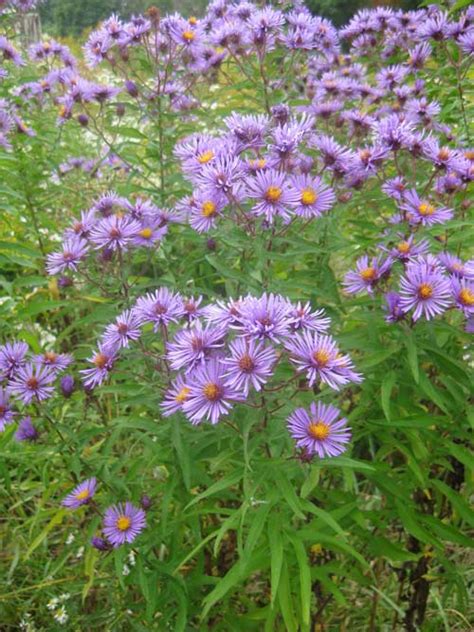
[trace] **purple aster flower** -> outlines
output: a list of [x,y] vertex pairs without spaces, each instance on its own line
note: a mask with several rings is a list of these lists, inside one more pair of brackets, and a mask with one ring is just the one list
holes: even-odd
[[258,340],[268,339],[275,343],[280,342],[282,337],[289,335],[291,312],[291,305],[280,296],[271,294],[263,294],[259,299],[251,296],[246,297],[240,306],[240,312],[239,325],[235,327],[240,330],[243,335]]
[[223,156],[219,156],[213,161],[207,164],[204,164],[201,172],[198,177],[198,181],[203,190],[211,195],[224,195],[230,198],[238,197],[242,177],[245,175],[244,166],[242,162],[239,158]]
[[49,351],[42,354],[37,355],[33,357],[33,362],[39,366],[48,367],[51,371],[56,372],[60,372],[66,369],[73,361],[72,355],[66,354],[59,354]]
[[161,219],[159,218],[154,218],[145,216],[141,221],[141,228],[134,240],[133,245],[145,247],[152,247],[161,240],[168,230],[168,226],[162,226]]
[[76,238],[65,240],[62,247],[62,251],[53,253],[47,256],[47,260],[46,267],[48,274],[53,275],[60,273],[63,273],[67,270],[77,271],[77,267],[81,260],[83,260],[88,250],[88,245],[84,240]]
[[443,223],[452,218],[454,214],[452,210],[444,207],[436,208],[430,201],[420,198],[415,190],[411,189],[404,194],[404,201],[399,207],[406,212],[406,217],[411,224],[419,224],[429,226],[439,223]]
[[124,198],[118,195],[114,191],[110,191],[99,197],[94,203],[90,210],[99,213],[105,217],[112,216],[116,210],[117,212],[117,217],[121,217],[121,211],[129,211],[130,207],[129,202]]
[[295,205],[299,200],[299,194],[293,190],[289,183],[285,174],[272,169],[257,172],[254,178],[247,180],[247,193],[248,197],[258,200],[251,211],[257,216],[264,216],[267,222],[272,223],[276,215],[280,216],[287,221],[291,218],[292,211],[291,207]]
[[212,352],[223,346],[224,331],[221,327],[217,327],[210,325],[202,326],[201,322],[196,320],[191,327],[180,330],[175,336],[172,342],[167,344],[167,358],[169,359],[172,369],[177,370],[185,368],[187,373],[191,371],[194,367],[205,362]]
[[465,54],[470,56],[474,55],[474,28],[471,28],[465,33],[459,36],[457,40],[458,44],[461,49]]
[[73,375],[66,375],[60,379],[60,387],[63,397],[67,399],[70,398],[75,389],[75,381]]
[[161,404],[162,414],[166,417],[183,410],[183,406],[189,397],[190,389],[182,375],[178,375],[166,392],[163,402]]
[[456,256],[450,253],[442,252],[437,255],[437,259],[450,274],[462,278],[466,278],[474,280],[474,260],[464,263]]
[[466,316],[470,316],[474,315],[474,283],[467,279],[461,279],[455,276],[452,276],[450,282],[452,294],[457,307],[463,311]]
[[190,225],[199,233],[207,232],[215,227],[217,218],[222,215],[222,211],[227,203],[226,198],[221,195],[217,196],[206,195],[199,193],[191,197],[191,208],[189,220]]
[[370,294],[372,294],[376,285],[380,280],[390,269],[392,262],[389,258],[384,261],[377,257],[373,257],[370,261],[368,256],[364,255],[356,263],[356,270],[348,272],[345,276],[344,285],[347,292],[353,294],[357,294],[366,291]]
[[410,67],[416,70],[422,69],[427,60],[430,56],[432,52],[432,48],[428,42],[424,42],[417,44],[414,48],[409,50],[409,56],[408,63]]
[[265,115],[244,115],[233,113],[232,115],[224,119],[224,123],[237,142],[236,151],[239,153],[247,149],[257,150],[265,146],[265,142],[264,138],[269,126],[269,118]]
[[134,308],[134,312],[140,324],[153,323],[153,331],[156,332],[161,326],[168,327],[171,322],[177,322],[182,313],[182,300],[179,294],[173,293],[166,287],[162,287],[153,293],[149,293],[144,296],[139,298]]
[[277,357],[275,351],[270,347],[265,348],[264,343],[242,338],[238,338],[229,344],[231,356],[222,360],[225,370],[226,385],[239,391],[241,391],[247,396],[251,386],[257,391],[261,391],[261,386],[266,383],[269,377],[273,374],[273,370]]
[[64,234],[66,238],[70,239],[71,241],[81,243],[79,237],[86,238],[89,236],[90,231],[96,222],[96,212],[93,208],[89,210],[82,212],[80,220],[75,220],[72,226],[66,230]]
[[19,368],[12,380],[8,383],[10,391],[20,398],[24,404],[28,404],[33,400],[41,401],[50,398],[54,391],[54,387],[49,385],[56,379],[56,373],[47,367],[37,365],[29,363],[24,366]]
[[213,424],[217,423],[221,416],[228,414],[232,406],[231,401],[242,401],[243,395],[228,385],[224,377],[224,368],[218,358],[214,358],[197,368],[190,377],[189,386],[190,392],[183,404],[183,410],[190,421],[194,424],[199,424],[205,418]]
[[15,440],[19,442],[33,442],[37,440],[39,436],[39,433],[37,429],[33,424],[30,416],[26,416],[20,421],[16,432],[14,436]]
[[290,303],[291,308],[287,318],[292,331],[296,331],[306,329],[314,330],[320,332],[325,332],[330,325],[330,318],[326,317],[323,308],[312,313],[310,301],[303,305],[300,301],[295,306]]
[[133,542],[139,534],[146,526],[146,515],[143,509],[137,507],[127,501],[124,505],[122,503],[110,507],[106,510],[103,525],[104,523],[103,531],[105,536],[114,548],[124,544]]
[[345,174],[353,161],[353,156],[351,150],[340,145],[333,137],[321,135],[312,139],[311,143],[319,150],[324,166],[339,174]]
[[413,316],[413,320],[418,320],[423,314],[428,320],[433,317],[444,312],[449,306],[451,301],[451,290],[449,281],[440,271],[429,264],[426,260],[421,259],[408,265],[405,274],[400,281],[400,291],[401,297],[400,306],[406,312],[414,309]]
[[426,240],[422,240],[416,244],[414,241],[414,235],[410,235],[405,239],[403,235],[399,234],[400,240],[393,248],[389,250],[389,254],[394,260],[398,259],[404,262],[418,256],[427,254],[430,246]]
[[83,505],[88,504],[94,495],[96,490],[97,483],[96,478],[93,477],[84,481],[75,487],[71,493],[66,496],[62,502],[62,505],[71,509],[76,509]]
[[131,341],[133,342],[139,339],[141,335],[140,322],[134,310],[126,310],[117,317],[115,322],[107,326],[102,337],[102,342],[103,346],[112,349],[117,350],[121,348],[128,348]]
[[406,183],[402,177],[397,176],[397,177],[388,180],[383,184],[381,188],[384,193],[391,198],[398,200],[402,200],[407,187]]
[[318,217],[324,212],[328,210],[334,205],[336,198],[334,191],[329,187],[324,184],[320,178],[307,175],[294,176],[291,182],[292,188],[297,192],[298,196],[297,200],[293,205],[295,214],[306,219],[314,217]]
[[90,240],[96,244],[96,249],[105,248],[113,250],[126,248],[129,243],[134,240],[139,233],[141,229],[140,223],[130,218],[113,215],[100,220],[92,229],[90,235]]
[[112,548],[110,544],[103,538],[96,536],[95,536],[91,538],[91,545],[96,549],[100,551],[107,551],[111,549]]
[[401,120],[398,115],[393,114],[386,117],[374,124],[375,135],[382,146],[385,146],[389,149],[395,151],[408,146],[412,140],[414,130],[413,123]]
[[419,22],[417,26],[417,36],[422,41],[432,39],[439,41],[446,39],[448,33],[449,21],[447,13],[442,11],[437,11],[437,12]]
[[289,352],[291,361],[297,366],[298,371],[306,371],[310,388],[318,379],[336,390],[350,382],[359,382],[363,379],[359,374],[353,371],[353,364],[349,356],[341,354],[334,340],[331,336],[317,334],[313,332],[306,331],[301,334],[296,334],[286,342],[285,346]]
[[10,397],[8,392],[9,391],[0,387],[0,432],[3,432],[5,430],[6,426],[12,423],[15,414],[11,408],[9,402]]
[[204,308],[199,308],[202,301],[202,296],[200,296],[196,298],[193,297],[183,298],[182,303],[182,308],[180,314],[181,317],[185,318],[188,322],[192,322],[196,319],[200,317],[204,312]]
[[396,292],[387,292],[385,295],[386,306],[382,308],[387,311],[387,315],[385,318],[386,321],[390,323],[394,323],[404,318],[404,312],[400,305],[401,301],[401,296]]
[[319,458],[332,457],[337,456],[346,450],[346,444],[351,440],[351,432],[347,424],[347,419],[340,417],[341,411],[332,405],[326,405],[321,402],[312,402],[309,411],[303,408],[296,409],[288,418],[288,428],[291,435],[296,441],[296,445],[312,455],[317,454]]
[[20,367],[24,366],[26,362],[26,354],[28,353],[29,349],[28,345],[24,342],[14,342],[12,343],[7,343],[0,347],[0,375],[5,378],[10,378],[14,377]]
[[97,352],[87,360],[94,365],[91,369],[86,369],[79,371],[83,376],[84,385],[89,388],[93,388],[102,384],[105,379],[107,379],[117,357],[115,352],[104,346],[103,344],[99,343]]

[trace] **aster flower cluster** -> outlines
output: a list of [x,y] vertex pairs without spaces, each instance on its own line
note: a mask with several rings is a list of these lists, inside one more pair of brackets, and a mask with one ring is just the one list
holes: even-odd
[[64,286],[71,281],[70,275],[78,272],[78,268],[86,258],[90,268],[93,259],[101,266],[123,253],[140,247],[157,248],[168,230],[168,223],[180,220],[178,216],[155,205],[151,200],[137,197],[133,202],[113,192],[108,192],[98,198],[88,210],[82,212],[80,218],[64,231],[61,249],[49,255],[46,262],[47,272],[51,275],[61,274]]
[[[215,425],[230,413],[236,404],[257,401],[259,395],[264,395],[269,383],[273,381],[278,366],[285,363],[294,369],[294,380],[304,376],[306,383],[301,389],[309,389],[323,384],[337,391],[348,384],[361,382],[361,376],[355,369],[350,357],[340,351],[336,341],[328,332],[330,321],[321,310],[313,311],[310,304],[294,303],[280,295],[267,294],[257,297],[249,295],[235,300],[219,301],[201,306],[202,297],[187,299],[165,288],[161,289],[139,298],[133,308],[122,313],[115,322],[107,326],[98,344],[98,350],[91,358],[92,367],[82,371],[85,384],[90,388],[100,385],[109,375],[123,350],[135,344],[140,338],[149,336],[149,327],[160,336],[163,352],[157,359],[159,371],[171,376],[161,407],[164,417],[181,411],[192,424],[197,425],[206,420]],[[330,426],[335,417],[332,408],[321,412],[321,422]],[[311,454],[323,452],[308,445],[297,444]],[[270,390],[277,390],[285,385],[277,382]],[[170,327],[175,331],[170,337]],[[320,435],[323,442],[328,437]]]
[[[0,432],[4,431],[6,427],[14,422],[20,416],[19,407],[23,415],[26,407],[31,406],[31,410],[36,412],[36,407],[42,402],[54,396],[57,385],[64,395],[65,391],[73,392],[73,376],[65,376],[56,384],[60,375],[69,367],[73,360],[69,354],[47,351],[41,354],[32,354],[26,342],[8,342],[0,347]],[[19,441],[35,441],[38,437],[38,431],[31,419],[31,415],[26,415],[19,421],[15,438]]]
[[269,228],[279,219],[285,224],[296,218],[311,220],[330,210],[336,199],[333,189],[325,183],[320,175],[311,175],[311,170],[316,170],[316,160],[307,153],[314,121],[313,116],[291,117],[289,108],[274,108],[273,116],[261,115],[243,115],[233,114],[224,121],[227,129],[218,139],[208,135],[196,134],[186,138],[175,146],[175,153],[181,164],[184,175],[192,183],[192,194],[177,203],[176,210],[184,215],[191,226],[199,233],[207,232],[216,227],[221,218],[226,217],[252,231],[256,220],[262,228]]
[[[91,544],[98,550],[106,551],[112,548],[116,548],[124,544],[133,542],[146,526],[146,515],[144,509],[148,507],[147,503],[142,503],[140,508],[129,502],[112,505],[106,509],[103,519],[103,532],[105,539],[98,536],[92,537]],[[98,483],[96,478],[92,477],[81,482],[63,499],[62,505],[71,510],[76,510],[82,507],[94,504],[94,497],[97,491]]]
[[[426,242],[420,241],[417,245],[412,236],[408,239],[402,238],[387,255],[385,259],[375,257],[370,260],[365,256],[358,260],[356,270],[347,273],[345,283],[346,291],[356,294],[366,291],[372,293],[376,290],[385,291],[386,309],[387,313],[386,320],[392,324],[410,317],[415,321],[422,317],[428,320],[450,309],[457,309],[467,318],[466,331],[472,332],[474,328],[474,260],[463,262],[455,255],[445,252],[440,253],[436,256],[426,254],[427,246]],[[393,286],[389,282],[396,283],[398,278],[398,285]],[[401,268],[397,273],[396,266]]]

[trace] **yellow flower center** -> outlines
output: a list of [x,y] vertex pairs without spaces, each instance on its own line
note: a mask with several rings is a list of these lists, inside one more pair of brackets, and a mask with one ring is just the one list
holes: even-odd
[[467,160],[472,161],[474,161],[474,151],[466,151],[465,153],[464,151],[464,156]]
[[367,268],[362,270],[360,273],[361,278],[366,281],[373,281],[376,277],[377,274],[375,269],[373,267],[369,267]]
[[131,524],[131,520],[129,517],[125,516],[120,516],[117,520],[116,524],[117,528],[121,531],[125,531],[128,530]]
[[47,352],[44,354],[44,358],[45,362],[52,363],[57,359],[57,354],[53,352]]
[[76,499],[79,500],[84,500],[88,498],[89,496],[89,491],[86,489],[76,494]]
[[303,205],[311,205],[315,203],[318,197],[315,191],[311,188],[306,188],[302,191],[301,196],[301,201]]
[[327,351],[323,350],[319,350],[315,352],[314,351],[313,358],[317,364],[321,367],[323,367],[327,365],[330,359],[330,355]]
[[441,160],[446,160],[449,158],[450,152],[449,154],[449,149],[445,148],[441,148],[439,152],[438,153],[438,159]]
[[423,216],[432,216],[435,211],[435,210],[434,206],[428,203],[424,202],[419,205],[418,209],[419,213]]
[[215,154],[212,150],[208,150],[198,155],[197,159],[200,164],[205,164],[207,163],[214,158]]
[[140,236],[145,239],[150,239],[152,236],[153,232],[151,228],[149,227],[145,227],[147,228],[142,229],[139,233]]
[[329,437],[330,433],[330,426],[326,423],[321,420],[316,421],[311,423],[308,428],[309,433],[311,437],[318,441],[323,441]]
[[405,241],[401,242],[397,245],[397,250],[402,254],[406,254],[408,253],[410,249],[410,245],[409,242]]
[[199,22],[198,21],[197,17],[193,16],[190,16],[188,19],[188,23],[194,26],[195,25]]
[[203,393],[206,398],[211,401],[215,401],[219,399],[221,395],[221,389],[218,384],[212,383],[207,383],[203,389]]
[[214,202],[210,201],[207,201],[203,203],[201,211],[203,216],[206,217],[211,217],[216,214],[216,206]]
[[190,30],[185,30],[182,35],[183,39],[187,42],[191,42],[192,41],[195,39],[195,34],[194,32]]
[[265,194],[265,199],[270,202],[277,202],[280,200],[282,193],[282,189],[277,186],[269,186]]
[[473,292],[468,288],[462,288],[459,293],[459,301],[464,305],[469,306],[473,306],[474,304],[474,292]]
[[419,286],[418,291],[419,297],[424,300],[431,298],[433,294],[433,289],[430,284],[424,283],[423,283]]
[[189,388],[185,386],[179,392],[176,396],[175,399],[178,403],[182,403],[186,401],[190,392],[190,388]]

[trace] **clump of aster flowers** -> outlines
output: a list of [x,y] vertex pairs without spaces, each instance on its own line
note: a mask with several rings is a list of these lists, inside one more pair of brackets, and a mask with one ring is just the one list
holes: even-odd
[[[156,358],[156,369],[169,378],[161,408],[164,417],[181,411],[194,426],[208,420],[212,425],[231,415],[235,405],[263,406],[258,396],[282,388],[282,384],[274,379],[277,368],[282,365],[295,372],[294,378],[306,376],[299,388],[303,390],[326,386],[336,391],[351,383],[358,384],[362,379],[348,354],[341,353],[336,341],[328,332],[330,321],[321,309],[314,312],[310,304],[294,303],[281,295],[267,294],[257,297],[249,295],[224,302],[218,301],[199,308],[190,320],[187,309],[188,299],[165,288],[139,298],[132,309],[117,317],[116,323],[108,326],[98,343],[99,353],[92,357],[92,367],[81,371],[87,386],[98,386],[109,376],[120,356],[137,342],[151,336],[161,344],[162,352]],[[144,326],[153,323],[153,332]],[[116,328],[121,325],[120,335]]]

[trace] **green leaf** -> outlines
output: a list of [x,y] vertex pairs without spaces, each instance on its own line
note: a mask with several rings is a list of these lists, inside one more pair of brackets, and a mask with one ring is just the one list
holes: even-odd
[[303,622],[305,626],[309,626],[310,622],[311,594],[312,594],[311,585],[311,573],[307,556],[305,549],[301,541],[294,537],[289,536],[294,548],[299,569],[300,593],[302,616]]
[[407,348],[407,357],[409,366],[416,384],[420,383],[419,382],[419,369],[417,349],[413,333],[411,331],[405,332],[406,334],[403,339]]
[[383,410],[387,420],[390,421],[391,419],[390,404],[392,390],[396,380],[396,375],[393,371],[389,371],[384,377],[382,382],[381,391],[381,402]]
[[197,495],[185,508],[185,510],[189,509],[190,507],[204,499],[214,494],[230,487],[236,484],[242,479],[243,475],[243,471],[236,471],[210,486],[207,490]]
[[268,523],[268,537],[270,550],[271,566],[271,605],[273,606],[278,593],[278,590],[281,576],[283,560],[283,540],[278,519],[276,517]]

